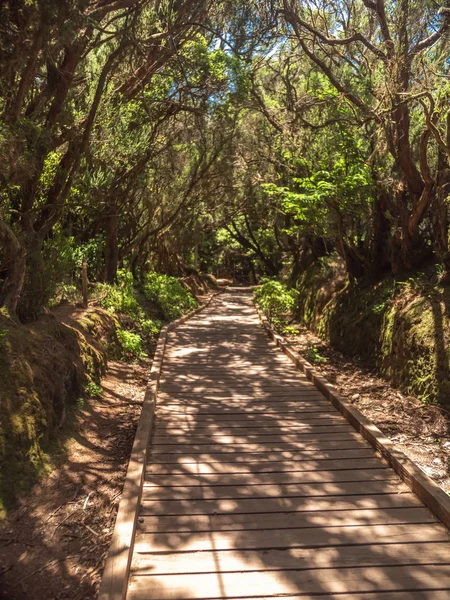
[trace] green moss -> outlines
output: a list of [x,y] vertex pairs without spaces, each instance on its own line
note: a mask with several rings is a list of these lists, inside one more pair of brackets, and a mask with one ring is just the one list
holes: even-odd
[[406,393],[418,397],[425,402],[448,404],[450,388],[450,291],[437,288],[430,283],[432,273],[428,272],[417,274],[404,282],[390,277],[376,285],[348,284],[337,289],[329,279],[336,278],[336,271],[316,265],[299,280],[299,300],[297,312],[298,319],[345,354],[362,359],[365,364],[378,370],[381,374]]
[[93,337],[85,328],[86,323],[80,325],[75,319],[69,324],[64,324],[49,315],[30,325],[18,325],[4,315],[0,315],[0,330],[8,331],[1,343],[0,366],[0,447],[0,514],[12,508],[18,495],[29,489],[39,478],[53,468],[55,452],[60,454],[64,438],[64,425],[67,416],[74,413],[84,382],[98,381],[106,369],[107,359],[106,343],[100,341],[100,330],[107,340],[115,335],[108,330],[115,327],[116,321],[104,311],[94,308],[95,314],[84,313],[83,319],[87,321],[91,332],[95,324],[97,338]]

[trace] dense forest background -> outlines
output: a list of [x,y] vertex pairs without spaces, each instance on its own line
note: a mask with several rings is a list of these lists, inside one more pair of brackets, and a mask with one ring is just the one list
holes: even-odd
[[34,319],[62,287],[79,286],[78,276],[82,258],[87,259],[90,280],[116,282],[118,266],[128,268],[137,280],[150,270],[179,275],[194,269],[249,281],[282,274],[292,284],[307,267],[337,252],[350,279],[375,282],[388,272],[399,273],[430,261],[437,263],[439,280],[445,284],[450,278],[448,203],[450,181],[449,40],[450,8],[432,0],[261,1],[125,0],[6,0],[0,7],[0,110],[2,117],[0,136],[0,304],[23,320]]

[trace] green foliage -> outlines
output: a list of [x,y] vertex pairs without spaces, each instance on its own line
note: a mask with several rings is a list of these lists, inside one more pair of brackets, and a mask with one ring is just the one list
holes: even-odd
[[297,293],[294,289],[288,289],[286,285],[275,279],[265,279],[260,287],[255,290],[255,296],[258,304],[269,320],[277,327],[285,326],[295,305]]
[[197,306],[197,302],[183,286],[177,278],[154,273],[147,275],[142,286],[134,281],[131,271],[121,268],[118,272],[118,284],[97,284],[96,291],[101,306],[110,312],[119,316],[120,320],[126,324],[126,329],[120,328],[117,333],[123,356],[127,361],[137,358],[143,354],[144,344],[151,344],[162,328],[161,319],[155,318],[154,313],[159,313],[162,319],[169,321],[177,318]]
[[[118,273],[118,284],[98,284],[97,293],[101,298],[101,306],[113,313],[128,315],[138,321],[143,332],[147,335],[155,335],[161,328],[160,320],[147,318],[132,273],[126,269],[120,269]],[[154,304],[164,320],[168,321],[178,318],[184,313],[196,307],[197,303],[193,297],[183,286],[177,278],[159,274],[151,273],[145,277],[142,289],[145,300]]]
[[61,159],[61,155],[57,152],[49,152],[44,162],[43,170],[40,177],[39,184],[40,188],[40,192],[42,199],[44,199],[44,195],[50,188],[54,181]]
[[93,281],[97,281],[102,278],[104,269],[105,237],[103,233],[99,233],[91,238],[85,243],[75,245],[73,252],[73,262],[78,274],[83,260],[86,260],[87,264],[89,280]]
[[118,284],[98,284],[99,296],[102,297],[101,306],[112,313],[128,315],[139,320],[143,318],[144,314],[142,307],[137,297],[135,284],[132,273],[124,268],[118,271]]
[[161,321],[149,319],[145,319],[140,322],[140,327],[144,335],[148,338],[156,337],[161,329],[162,325]]
[[141,336],[139,334],[119,328],[117,331],[117,335],[119,343],[121,347],[122,355],[123,360],[133,360],[138,358],[142,355],[143,351],[143,345]]
[[45,294],[50,306],[57,305],[62,299],[75,300],[81,289],[81,269],[82,261],[86,259],[88,266],[88,276],[90,281],[95,281],[102,276],[104,268],[104,234],[98,234],[85,243],[77,243],[75,236],[67,236],[61,231],[56,231],[54,235],[45,242],[42,253],[43,263],[42,268],[45,274]]
[[145,278],[143,286],[143,291],[146,299],[156,304],[160,311],[163,319],[167,321],[179,318],[182,314],[191,310],[197,306],[197,302],[193,297],[183,286],[177,278],[165,275],[154,273],[150,273]]
[[325,235],[330,236],[331,231],[336,230],[336,223],[339,218],[347,225],[346,229],[351,231],[352,223],[361,216],[367,213],[372,200],[372,183],[370,169],[364,164],[358,162],[347,164],[348,157],[341,157],[335,161],[330,170],[318,170],[308,177],[293,178],[291,186],[280,186],[274,183],[268,183],[261,185],[267,197],[277,199],[283,210],[295,217],[295,227],[291,227],[290,234],[299,228],[321,236]]
[[84,386],[83,391],[85,395],[91,398],[98,398],[102,397],[103,393],[103,391],[102,387],[93,382],[89,382]]
[[318,364],[322,363],[327,362],[327,358],[320,355],[319,350],[312,341],[308,341],[306,350],[304,353],[306,359],[310,362],[314,364]]
[[282,331],[282,332],[284,335],[288,335],[295,336],[299,334],[299,330],[297,327],[293,326],[285,326]]

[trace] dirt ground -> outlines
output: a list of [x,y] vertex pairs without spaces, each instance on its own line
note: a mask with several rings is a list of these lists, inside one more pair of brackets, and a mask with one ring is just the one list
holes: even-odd
[[111,537],[124,478],[147,381],[151,360],[137,364],[110,361],[107,375],[102,380],[103,394],[101,398],[89,399],[78,414],[73,437],[69,445],[67,458],[62,466],[54,471],[25,498],[0,530],[0,598],[11,600],[90,600],[96,597],[102,570]]
[[405,395],[356,361],[347,358],[305,328],[295,325],[300,331],[299,335],[285,336],[295,349],[318,369],[325,377],[343,396],[379,427],[382,432],[396,444],[397,448],[406,454],[446,491],[450,495],[450,412],[436,406],[427,406],[416,398]]

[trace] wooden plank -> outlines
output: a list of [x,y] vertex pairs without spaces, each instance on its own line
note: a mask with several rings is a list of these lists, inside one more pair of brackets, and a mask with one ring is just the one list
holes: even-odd
[[309,571],[283,571],[248,573],[224,573],[219,577],[215,573],[198,575],[184,574],[180,575],[145,577],[132,576],[128,598],[132,600],[150,599],[167,600],[193,599],[202,600],[229,598],[268,598],[283,595],[298,596],[306,594],[327,594],[360,593],[383,590],[390,593],[395,590],[428,590],[450,589],[450,576],[447,565],[437,566],[421,565],[420,574],[416,575],[406,566],[385,567],[381,570],[375,567],[314,570],[314,578]]
[[306,376],[299,371],[294,369],[290,370],[284,367],[277,370],[271,369],[256,369],[250,365],[243,374],[241,369],[234,372],[229,368],[227,363],[227,369],[219,368],[210,369],[206,368],[195,372],[190,368],[180,365],[176,367],[172,367],[170,362],[164,367],[161,382],[169,385],[178,380],[185,381],[199,381],[206,380],[221,383],[226,383],[231,382],[234,384],[243,385],[251,383],[258,384],[265,382],[273,384],[279,384],[283,387],[292,384],[300,384],[309,387],[311,383]]
[[[215,531],[236,531],[326,527],[404,524],[415,524],[434,523],[438,520],[427,507],[414,507],[412,508],[358,509],[347,511],[328,510],[330,511],[263,513],[200,515],[186,515],[145,517],[139,521],[139,532],[144,533],[151,533],[166,532],[181,533]],[[447,555],[450,564],[450,547],[447,547]]]
[[258,572],[270,569],[305,569],[376,566],[409,564],[413,569],[415,565],[428,564],[450,564],[449,545],[445,542],[409,543],[367,545],[359,544],[355,546],[330,546],[320,550],[305,548],[249,550],[193,553],[173,552],[157,554],[135,552],[133,559],[132,570],[135,575],[165,575],[186,573],[233,572],[244,572],[249,571]]
[[295,462],[290,462],[283,459],[276,462],[255,460],[240,464],[236,462],[190,462],[166,464],[148,464],[146,474],[165,473],[174,476],[190,473],[206,475],[245,474],[255,474],[285,472],[294,472],[299,473],[324,470],[328,471],[364,468],[379,467],[383,464],[371,449],[364,451],[359,451],[360,456],[343,457],[339,459],[331,459],[299,460]]
[[237,419],[221,421],[211,417],[202,419],[200,414],[198,420],[193,417],[188,417],[180,415],[178,418],[170,417],[160,417],[157,422],[156,431],[173,434],[195,431],[204,431],[210,433],[233,430],[237,433],[244,431],[249,431],[256,430],[256,434],[262,432],[257,430],[267,431],[276,430],[283,432],[295,431],[296,429],[308,427],[348,424],[340,415],[331,413],[318,416],[314,413],[312,417],[302,416],[294,418],[287,418],[272,416],[267,417],[253,416],[247,416],[247,419]]
[[[170,348],[166,354],[168,362],[172,365],[185,365],[191,367],[199,367],[213,365],[220,367],[226,361],[231,367],[252,366],[259,366],[264,367],[268,365],[272,366],[276,365],[283,366],[285,362],[284,358],[272,347],[266,344],[262,346],[262,353],[258,356],[249,352],[239,354],[239,347],[235,347],[231,352],[218,353],[211,350],[211,345],[219,343],[221,335],[228,338],[226,331],[223,335],[217,330],[214,336],[211,340],[201,340],[197,337],[195,341],[196,346],[195,351],[183,356],[176,352],[171,352]],[[180,340],[177,346],[184,345],[184,341]],[[185,352],[185,348],[181,348],[181,352]]]
[[245,408],[231,407],[225,413],[220,405],[216,406],[212,404],[206,403],[202,406],[194,406],[186,402],[187,403],[167,404],[158,404],[158,415],[163,419],[172,418],[176,418],[184,416],[191,418],[197,417],[200,419],[204,418],[227,417],[231,419],[235,416],[247,415],[250,419],[259,416],[266,416],[271,418],[288,416],[294,418],[298,415],[315,414],[326,414],[333,410],[328,404],[322,404],[298,405],[298,403],[288,403],[265,406],[264,403],[255,403],[253,406],[249,405]]
[[354,429],[347,423],[329,426],[306,427],[300,430],[290,433],[276,432],[264,434],[262,433],[244,433],[240,432],[216,435],[204,435],[200,437],[193,437],[187,434],[175,436],[155,435],[154,440],[155,446],[162,443],[181,444],[211,444],[234,443],[248,443],[253,444],[269,442],[267,443],[274,443],[278,440],[284,443],[301,443],[318,440],[322,437],[330,441],[334,441],[342,439],[346,439],[354,433]]
[[232,431],[237,434],[245,433],[262,434],[270,431],[282,433],[287,433],[310,428],[322,427],[349,426],[348,422],[339,415],[332,414],[312,418],[302,417],[283,422],[283,418],[278,421],[276,417],[263,419],[252,419],[251,417],[246,420],[218,422],[214,420],[206,421],[187,419],[166,419],[162,418],[158,420],[156,427],[155,433],[163,433],[169,435],[177,435],[197,431],[204,432],[210,435],[217,433]]
[[362,448],[367,447],[356,435],[350,433],[348,434],[340,434],[328,435],[322,442],[315,439],[306,439],[287,442],[279,442],[275,441],[263,443],[258,443],[244,442],[246,443],[215,444],[207,443],[203,444],[195,443],[181,444],[177,443],[169,444],[153,444],[153,451],[159,453],[166,453],[181,454],[203,453],[207,452],[213,454],[220,452],[255,452],[284,451],[296,452],[300,450],[324,450],[335,447],[349,446],[350,442],[354,442],[356,447]]
[[333,417],[338,414],[333,408],[316,411],[306,411],[298,410],[294,412],[270,412],[272,413],[261,412],[254,414],[243,410],[223,413],[223,411],[216,414],[206,412],[194,412],[188,413],[183,408],[180,410],[163,410],[158,411],[158,415],[157,424],[162,423],[169,424],[176,423],[180,425],[195,423],[193,424],[205,425],[210,423],[220,425],[239,426],[246,423],[256,424],[261,426],[267,423],[271,423],[276,422],[282,425],[289,425],[298,421],[305,421]]
[[[173,376],[177,376],[184,372],[193,377],[207,377],[224,376],[223,361],[217,366],[205,364],[199,366],[195,364],[173,364],[169,357],[165,357],[169,360],[165,364],[163,373],[167,379]],[[267,364],[258,366],[250,362],[246,365],[245,374],[249,373],[253,376],[268,375],[274,380],[279,378],[282,379],[287,375],[298,380],[299,372],[289,361],[285,360],[276,367],[271,363],[269,369]],[[243,377],[243,370],[242,365],[236,366],[226,360],[227,368],[226,372],[228,377],[237,376]]]
[[247,432],[246,430],[235,432],[222,432],[207,434],[201,432],[197,433],[187,433],[176,435],[155,434],[154,439],[155,445],[164,443],[179,444],[188,444],[193,443],[197,444],[240,443],[261,443],[278,441],[283,442],[300,441],[306,437],[309,438],[322,435],[334,437],[340,433],[348,433],[352,431],[351,426],[346,423],[326,426],[304,427],[293,431],[285,432],[280,432],[276,431],[264,433],[264,430],[260,433]]
[[277,388],[272,390],[265,391],[261,389],[252,389],[249,393],[239,390],[230,390],[227,388],[223,388],[216,390],[200,390],[197,394],[191,389],[184,391],[167,393],[166,386],[161,394],[161,399],[189,399],[197,397],[207,400],[212,400],[216,398],[227,398],[238,400],[242,400],[277,399],[288,399],[293,398],[297,400],[304,398],[312,400],[317,399],[321,399],[324,403],[328,400],[316,389],[312,385],[303,387],[300,389],[281,389]]
[[258,391],[269,389],[277,389],[280,391],[306,391],[313,387],[310,382],[306,379],[284,377],[279,379],[271,376],[264,378],[258,375],[246,376],[241,381],[238,375],[231,375],[228,377],[222,377],[216,376],[208,377],[204,374],[203,376],[193,377],[190,375],[188,370],[184,371],[175,375],[171,375],[162,381],[167,394],[170,390],[181,391],[185,388],[192,389],[203,389],[207,387],[210,390],[219,390],[225,387],[238,392],[242,388]]
[[[441,541],[449,541],[449,531],[440,523],[420,524],[367,525],[363,527],[359,525],[327,526],[311,528],[290,528],[263,530],[235,531],[181,532],[170,532],[144,533],[139,530],[135,542],[135,552],[148,552],[158,553],[177,550],[178,551],[189,552],[268,548],[318,548],[334,546],[361,544],[430,542]],[[446,571],[450,575],[450,568]]]
[[290,403],[294,404],[301,410],[304,406],[311,405],[322,404],[330,409],[330,404],[318,391],[307,391],[297,392],[293,391],[277,393],[273,391],[268,392],[264,392],[256,390],[252,393],[247,394],[226,389],[213,392],[201,392],[196,395],[192,389],[187,393],[160,395],[161,404],[171,403],[176,404],[185,404],[193,401],[204,404],[221,403],[226,402],[226,406],[233,406],[234,404],[242,408],[254,404],[259,404],[264,402],[273,403]]
[[229,453],[192,454],[188,452],[182,455],[164,454],[152,452],[151,457],[151,463],[147,468],[174,468],[189,465],[185,468],[194,468],[194,465],[209,464],[218,469],[232,465],[244,468],[247,464],[251,469],[256,463],[263,469],[265,463],[290,464],[290,461],[310,461],[335,460],[352,458],[369,457],[376,455],[374,450],[370,447],[363,447],[359,445],[322,451],[310,450],[295,452],[273,452],[269,451],[256,453],[245,453],[241,452]]
[[374,494],[343,495],[335,496],[334,495],[294,497],[266,498],[242,498],[228,499],[198,500],[194,503],[189,499],[180,499],[156,500],[148,499],[144,496],[142,500],[141,515],[154,515],[205,514],[212,515],[220,513],[230,513],[234,514],[264,512],[311,512],[323,510],[351,510],[356,509],[422,506],[420,502],[413,493],[399,493],[398,488],[394,487]]
[[238,392],[244,396],[246,392],[250,395],[257,393],[273,392],[277,391],[280,395],[283,391],[286,393],[296,393],[300,394],[304,391],[311,389],[308,385],[302,386],[299,384],[287,386],[282,386],[278,383],[263,383],[253,384],[249,383],[237,384],[228,384],[226,392],[219,386],[213,387],[210,383],[206,382],[202,386],[196,383],[188,384],[165,384],[165,393],[170,394],[179,394],[186,393],[201,394],[205,393],[218,395],[223,393]]
[[246,486],[250,488],[273,484],[285,486],[302,483],[353,481],[398,480],[398,476],[386,465],[383,465],[379,459],[366,459],[367,463],[363,462],[358,468],[349,465],[347,469],[340,468],[332,470],[311,469],[295,471],[277,471],[258,473],[251,473],[247,472],[241,473],[231,472],[223,474],[219,473],[199,474],[195,473],[169,474],[161,474],[147,473],[144,486],[170,487],[177,493],[179,487],[203,487],[208,486],[213,489],[232,486]]
[[301,413],[321,411],[330,411],[330,405],[325,401],[315,399],[306,401],[292,400],[269,400],[263,399],[244,402],[237,399],[219,399],[221,401],[190,398],[190,400],[182,401],[162,401],[159,404],[160,411],[175,412],[185,411],[187,414],[192,413],[215,414],[234,413],[240,410],[245,410],[247,414],[257,413],[280,414],[287,411]]
[[155,432],[171,435],[175,435],[186,432],[199,431],[211,434],[225,430],[232,430],[238,433],[245,431],[256,433],[266,432],[274,430],[281,432],[289,432],[308,427],[332,425],[346,423],[340,414],[331,414],[317,418],[300,418],[289,420],[283,419],[277,420],[276,418],[261,420],[262,419],[254,420],[250,419],[238,421],[236,420],[221,422],[216,420],[204,421],[192,419],[171,419],[167,420],[159,418],[156,425]]
[[161,395],[161,404],[165,404],[170,403],[183,405],[187,403],[213,404],[215,403],[229,407],[236,405],[242,409],[255,404],[267,403],[290,404],[295,404],[300,411],[305,406],[313,406],[322,404],[330,409],[330,404],[318,391],[278,393],[271,392],[263,393],[256,391],[254,393],[246,394],[239,393],[226,390],[207,393],[202,392],[196,395],[191,389],[190,393],[165,395]]
[[279,428],[275,427],[269,428],[231,428],[227,430],[226,428],[220,428],[212,431],[202,428],[200,430],[194,429],[188,429],[166,430],[161,427],[155,432],[154,440],[156,444],[167,441],[183,442],[204,442],[205,440],[215,443],[232,440],[241,441],[247,441],[251,442],[264,440],[271,441],[278,439],[284,441],[297,440],[301,440],[303,435],[320,434],[326,434],[330,433],[351,431],[348,424],[339,422],[324,425],[320,424],[300,424],[296,427],[286,428]]
[[[386,474],[387,479],[382,479],[384,470],[379,479],[370,480],[351,475],[352,480],[336,482],[332,481],[324,482],[313,482],[306,484],[285,484],[281,485],[265,484],[250,486],[242,486],[222,485],[218,491],[211,487],[190,487],[173,489],[167,488],[160,488],[144,485],[142,500],[183,499],[196,500],[221,498],[226,499],[281,497],[286,498],[290,497],[329,496],[341,496],[362,494],[367,495],[379,493],[399,493],[408,489],[406,485],[398,483],[396,479]],[[363,487],[361,481],[365,482]]]

